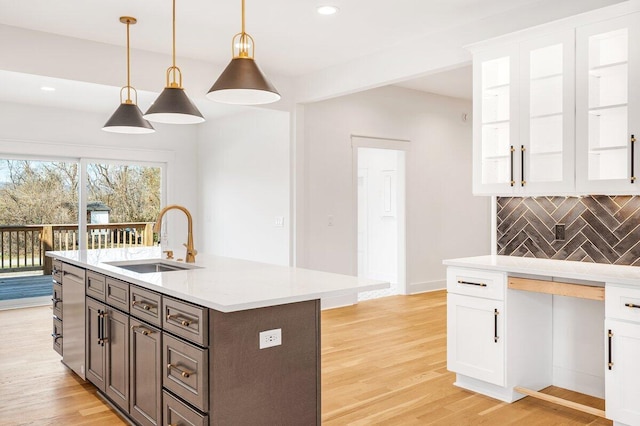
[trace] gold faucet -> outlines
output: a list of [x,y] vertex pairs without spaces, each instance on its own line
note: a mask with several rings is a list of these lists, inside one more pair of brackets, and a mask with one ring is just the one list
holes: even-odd
[[184,207],[179,205],[168,205],[160,211],[152,232],[160,233],[162,219],[166,212],[172,209],[176,209],[180,210],[186,214],[188,222],[188,234],[187,243],[183,244],[186,248],[186,263],[195,263],[195,256],[198,254],[194,247],[193,238],[193,233],[192,216],[188,210]]

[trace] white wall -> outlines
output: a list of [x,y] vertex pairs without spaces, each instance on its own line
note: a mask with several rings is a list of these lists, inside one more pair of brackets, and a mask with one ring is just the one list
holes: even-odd
[[[412,141],[406,155],[407,245],[407,279],[410,292],[444,287],[446,273],[441,261],[446,258],[488,254],[490,246],[490,198],[471,196],[471,121],[462,122],[462,114],[471,112],[471,102],[391,86],[307,105],[302,115],[304,123],[304,137],[299,148],[304,152],[304,170],[297,176],[304,178],[296,194],[304,200],[298,219],[301,230],[297,250],[298,266],[340,273],[355,275],[357,266],[354,200],[356,187],[352,177],[352,151],[350,140],[351,134]],[[327,217],[333,215],[333,226],[328,226]]]
[[[129,135],[110,133],[100,130],[109,116],[101,114],[41,107],[9,103],[0,103],[0,157],[8,155],[55,158],[72,158],[85,157],[99,159],[147,161],[167,161],[168,167],[167,204],[182,204],[195,215],[195,242],[197,249],[202,241],[197,213],[196,169],[196,144],[197,126],[154,125],[156,132],[148,135]],[[170,213],[168,235],[170,245],[180,257],[183,250],[182,243],[186,241],[186,219],[177,215],[180,213]]]
[[[290,114],[285,112],[255,109],[257,110],[207,122],[200,128],[198,151],[198,162],[200,189],[199,198],[200,214],[203,219],[203,231],[207,238],[202,250],[219,255],[285,265],[289,265],[290,221],[290,156]],[[275,217],[284,217],[284,227],[275,227]]]

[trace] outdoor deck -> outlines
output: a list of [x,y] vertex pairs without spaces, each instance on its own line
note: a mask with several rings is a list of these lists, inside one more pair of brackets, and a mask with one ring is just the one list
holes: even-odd
[[52,279],[51,275],[36,275],[14,276],[8,276],[4,277],[0,274],[0,301],[7,300],[30,298],[46,296],[52,295]]

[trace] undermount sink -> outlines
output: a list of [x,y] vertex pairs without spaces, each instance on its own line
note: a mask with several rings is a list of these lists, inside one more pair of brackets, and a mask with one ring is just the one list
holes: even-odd
[[165,261],[160,259],[148,259],[150,260],[128,261],[104,262],[107,264],[134,272],[139,273],[145,273],[166,272],[187,270],[196,269],[201,269],[201,267],[189,264]]

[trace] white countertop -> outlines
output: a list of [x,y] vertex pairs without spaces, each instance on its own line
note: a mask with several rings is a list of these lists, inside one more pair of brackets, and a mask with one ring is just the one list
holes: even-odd
[[366,279],[350,276],[292,267],[275,265],[203,254],[197,254],[195,265],[202,269],[165,272],[137,273],[108,264],[104,262],[143,260],[148,259],[161,259],[161,248],[155,247],[46,252],[47,256],[57,258],[66,262],[190,302],[224,312],[230,312],[322,298],[347,295],[370,290],[389,288],[389,282]]
[[482,256],[444,260],[443,263],[448,266],[453,266],[507,272],[512,273],[543,276],[570,279],[624,284],[640,287],[640,267],[633,266],[613,265],[584,262],[544,259],[528,258],[512,256],[494,255]]

